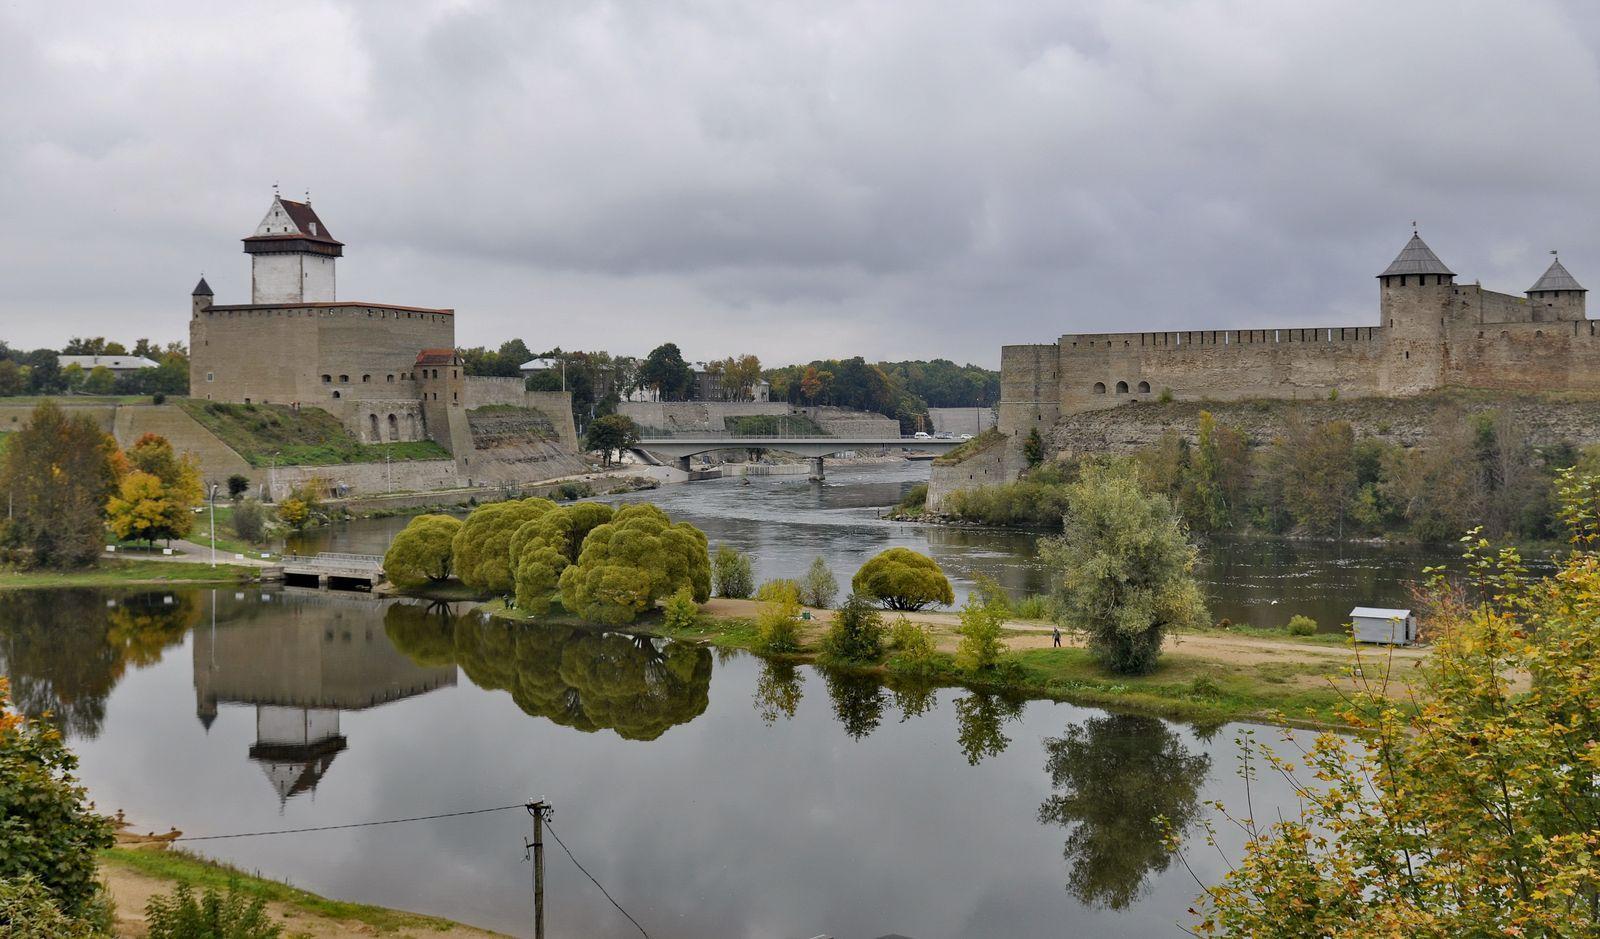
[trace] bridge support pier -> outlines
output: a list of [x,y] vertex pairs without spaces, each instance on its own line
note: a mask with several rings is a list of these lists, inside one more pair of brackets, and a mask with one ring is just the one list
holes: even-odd
[[691,472],[691,456],[684,456],[676,459],[675,463],[678,469],[686,473]]
[[821,481],[825,479],[825,474],[824,457],[818,456],[809,459],[810,470],[808,474],[808,480],[813,481]]

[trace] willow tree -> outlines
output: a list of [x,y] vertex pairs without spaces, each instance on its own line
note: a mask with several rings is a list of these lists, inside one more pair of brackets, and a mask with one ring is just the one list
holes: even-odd
[[519,609],[538,615],[547,612],[560,584],[560,578],[565,569],[577,560],[584,542],[592,530],[612,520],[615,511],[607,504],[590,502],[558,507],[522,525],[513,535],[510,543],[516,590],[516,602]]
[[514,589],[514,576],[510,560],[510,543],[512,536],[521,525],[553,509],[556,505],[548,499],[532,498],[481,505],[474,509],[452,540],[453,562],[456,575],[466,586],[486,594],[508,594]]
[[414,517],[401,532],[396,535],[384,557],[384,571],[387,578],[399,587],[414,588],[448,579],[452,570],[454,539],[463,526],[462,521],[451,516],[438,514],[425,514]]
[[706,535],[688,523],[672,523],[666,514],[649,503],[629,505],[616,513],[612,520],[591,530],[575,563],[563,570],[559,579],[562,604],[570,612],[599,623],[626,624],[683,585],[690,588],[696,603],[709,599],[711,575]]
[[1078,480],[1069,487],[1063,535],[1043,542],[1040,552],[1056,581],[1063,624],[1085,635],[1091,653],[1114,672],[1131,674],[1153,671],[1166,630],[1200,623],[1205,613],[1202,594],[1192,572],[1198,555],[1167,496],[1144,492],[1132,465],[1118,462],[1085,466]]

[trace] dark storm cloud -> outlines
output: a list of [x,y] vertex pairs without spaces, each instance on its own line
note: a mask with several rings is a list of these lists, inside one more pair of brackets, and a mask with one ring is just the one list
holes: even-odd
[[753,350],[769,361],[858,353],[997,361],[999,343],[1047,340],[1063,331],[1373,322],[1373,276],[1401,246],[1415,217],[1432,245],[1466,279],[1520,292],[1558,246],[1577,277],[1600,282],[1600,237],[1591,221],[1600,112],[1593,17],[1574,4],[1217,2],[752,4],[731,2],[579,3],[12,5],[0,14],[0,309],[13,342],[57,344],[70,333],[181,337],[192,279],[203,269],[224,303],[245,298],[248,268],[236,241],[257,222],[276,180],[294,195],[309,187],[327,223],[350,246],[340,268],[341,296],[457,307],[460,341],[604,348],[639,353],[671,337],[694,358]]

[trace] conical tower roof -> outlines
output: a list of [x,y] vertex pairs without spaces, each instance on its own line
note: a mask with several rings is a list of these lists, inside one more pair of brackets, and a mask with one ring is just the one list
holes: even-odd
[[192,292],[192,296],[214,296],[213,292],[202,275],[198,283]]
[[1453,272],[1440,260],[1415,231],[1412,237],[1390,265],[1378,277],[1418,274],[1432,274],[1454,276]]
[[1529,288],[1528,293],[1546,291],[1563,291],[1586,292],[1585,288],[1580,285],[1556,258],[1549,267],[1533,286]]

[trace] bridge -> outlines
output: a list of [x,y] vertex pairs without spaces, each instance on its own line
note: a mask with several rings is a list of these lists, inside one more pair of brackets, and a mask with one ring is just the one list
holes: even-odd
[[313,556],[284,556],[280,562],[286,582],[292,583],[296,580],[312,580],[319,586],[353,586],[364,582],[369,589],[383,580],[382,557],[376,555],[324,552]]
[[841,437],[803,434],[753,435],[726,433],[690,433],[665,436],[646,436],[639,439],[633,448],[674,460],[680,469],[689,471],[691,456],[712,451],[735,449],[759,449],[778,450],[809,458],[812,464],[811,479],[822,479],[824,475],[824,457],[842,452],[887,449],[897,449],[944,453],[967,442],[960,439],[896,436]]

